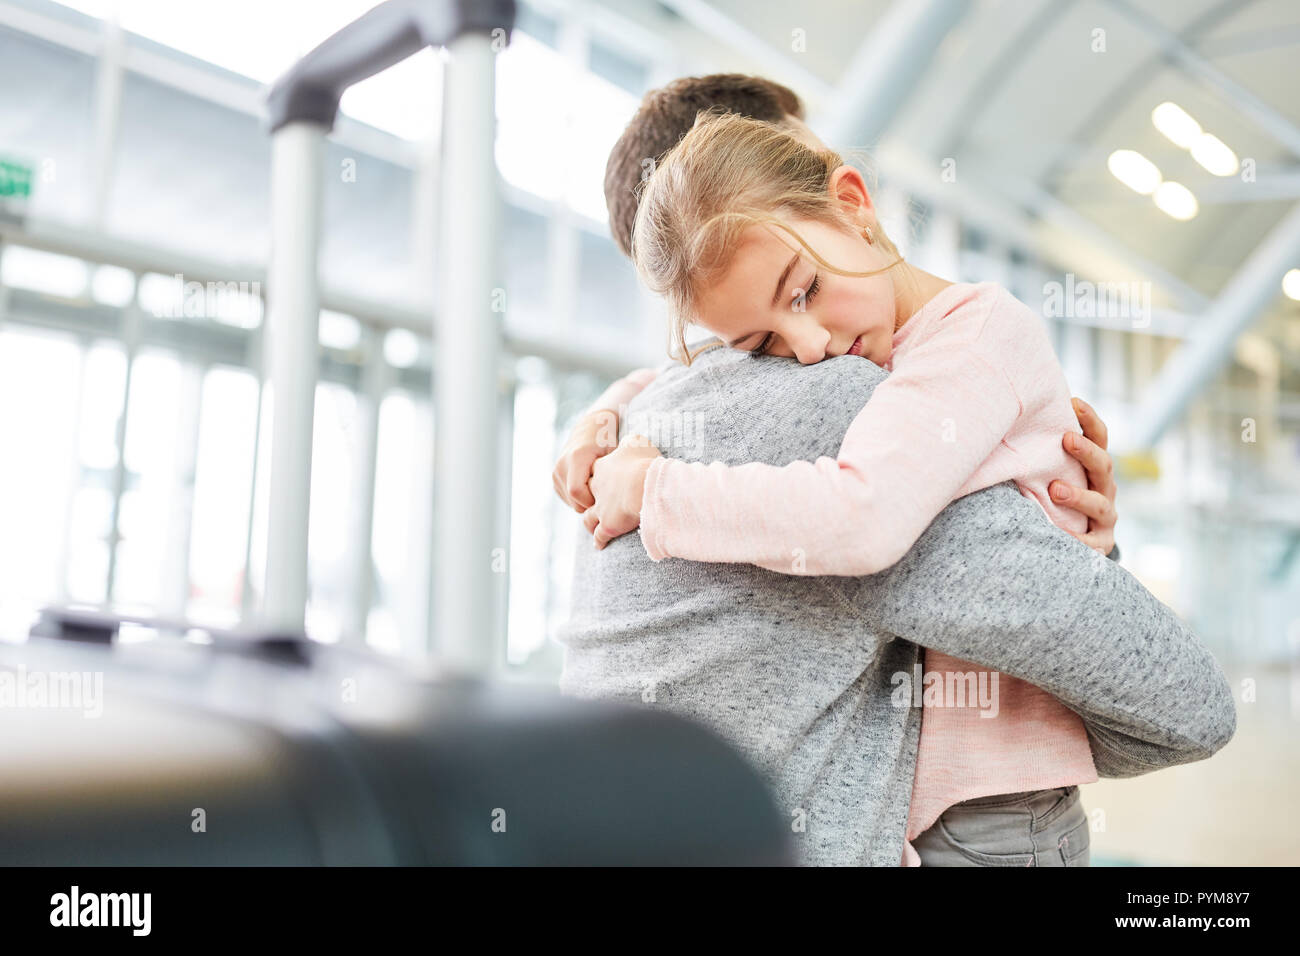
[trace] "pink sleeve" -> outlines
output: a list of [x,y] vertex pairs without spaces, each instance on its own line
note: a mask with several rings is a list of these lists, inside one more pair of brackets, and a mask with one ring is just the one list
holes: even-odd
[[611,410],[617,413],[652,381],[658,376],[660,369],[646,367],[634,370],[610,385],[588,408],[584,416],[600,410]]
[[1007,434],[1022,409],[1016,391],[994,355],[972,338],[970,324],[955,323],[917,346],[874,391],[872,398],[850,423],[837,459],[826,457],[777,467],[756,462],[732,467],[716,461],[708,465],[663,458],[654,460],[647,473],[641,520],[641,538],[652,560],[674,557],[698,561],[749,563],[785,574],[873,574],[898,562]]

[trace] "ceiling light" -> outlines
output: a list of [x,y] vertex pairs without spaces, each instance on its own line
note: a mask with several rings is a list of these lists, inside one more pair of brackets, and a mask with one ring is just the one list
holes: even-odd
[[1300,269],[1291,269],[1284,276],[1282,282],[1283,291],[1286,296],[1294,300],[1300,301]]
[[1189,220],[1197,214],[1199,206],[1195,197],[1184,185],[1171,181],[1166,181],[1161,183],[1155,191],[1153,197],[1156,205],[1173,218],[1184,221]]
[[1190,149],[1192,157],[1207,170],[1217,176],[1230,176],[1235,174],[1239,167],[1238,157],[1229,147],[1212,134],[1202,133],[1193,143]]
[[1107,163],[1109,169],[1115,177],[1135,191],[1144,195],[1150,194],[1160,185],[1162,178],[1160,171],[1153,163],[1141,154],[1132,150],[1116,150],[1110,154]]
[[1183,148],[1190,148],[1195,139],[1203,133],[1199,123],[1180,107],[1171,102],[1163,102],[1153,110],[1151,116],[1153,123],[1158,130],[1175,144]]

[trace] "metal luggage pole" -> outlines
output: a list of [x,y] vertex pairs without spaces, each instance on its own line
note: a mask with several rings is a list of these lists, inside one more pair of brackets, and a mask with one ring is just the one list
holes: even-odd
[[498,362],[501,331],[492,308],[497,190],[494,144],[495,135],[494,54],[488,37],[465,34],[452,45],[445,71],[440,196],[439,274],[433,373],[435,437],[431,651],[446,670],[475,675],[489,675],[503,649],[497,635],[492,550],[507,543],[495,541],[497,501]]
[[264,593],[259,618],[260,626],[301,632],[307,597],[307,541],[313,412],[318,356],[318,258],[324,137],[332,128],[343,91],[429,45],[450,47],[443,126],[443,219],[434,378],[436,429],[434,548],[436,648],[453,670],[482,674],[490,671],[496,652],[493,623],[491,551],[494,546],[495,428],[500,331],[491,304],[497,189],[494,150],[494,56],[514,24],[515,0],[387,0],[321,43],[272,86],[267,101],[273,144],[271,261],[268,273],[265,370],[273,395],[269,517]]
[[308,590],[307,569],[308,516],[315,389],[317,379],[319,302],[317,274],[325,126],[315,121],[295,121],[278,128],[273,139],[271,189],[272,217],[272,249],[268,272],[268,314],[264,328],[266,384],[272,401],[270,485],[264,591],[259,623],[266,628],[302,631]]

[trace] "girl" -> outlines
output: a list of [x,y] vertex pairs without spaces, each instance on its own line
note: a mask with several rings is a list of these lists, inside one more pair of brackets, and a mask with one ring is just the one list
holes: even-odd
[[[1046,487],[1054,477],[1084,478],[1082,467],[1062,451],[1059,435],[1079,431],[1064,378],[1040,319],[996,283],[951,283],[906,264],[879,226],[862,175],[830,150],[814,148],[775,126],[731,114],[706,113],[649,177],[641,197],[633,237],[633,255],[640,278],[670,301],[675,343],[689,366],[684,328],[695,321],[730,347],[812,363],[845,355],[866,357],[891,373],[853,420],[836,459],[730,467],[668,459],[638,435],[595,460],[589,486],[596,503],[583,516],[599,547],[639,526],[649,558],[749,563],[787,574],[868,575],[890,567],[907,553],[940,510],[955,498],[1012,478],[1055,524],[1082,540],[1087,518],[1052,501]],[[984,848],[963,845],[971,862],[1004,858],[1017,835],[1000,830],[1019,825],[1020,844],[1038,848],[1046,820],[1078,806],[1076,785],[1098,780],[1082,721],[1060,702],[1031,684],[926,650],[922,726],[903,864],[920,865],[912,842],[957,803],[1003,794],[1034,811],[996,814],[974,830],[990,840]],[[643,370],[610,387],[599,408],[620,406],[651,381],[655,373]],[[1061,860],[1076,864],[1088,835],[1083,823],[1061,836]],[[997,699],[959,706],[953,674],[965,689],[992,687]]]

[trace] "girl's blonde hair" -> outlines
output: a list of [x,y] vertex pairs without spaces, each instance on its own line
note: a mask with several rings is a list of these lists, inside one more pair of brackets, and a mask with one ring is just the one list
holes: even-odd
[[769,123],[714,109],[700,112],[690,132],[656,164],[651,175],[642,183],[632,237],[632,258],[644,284],[667,299],[670,306],[669,355],[689,365],[699,353],[722,343],[713,343],[691,354],[685,341],[686,328],[697,318],[700,291],[730,264],[745,228],[756,223],[768,223],[789,233],[819,265],[840,275],[859,277],[879,274],[903,261],[896,247],[880,228],[873,231],[873,240],[896,259],[887,267],[867,272],[848,272],[825,261],[796,231],[778,218],[778,214],[819,222],[857,234],[861,233],[829,191],[830,175],[845,162],[835,150],[810,147],[791,132]]

